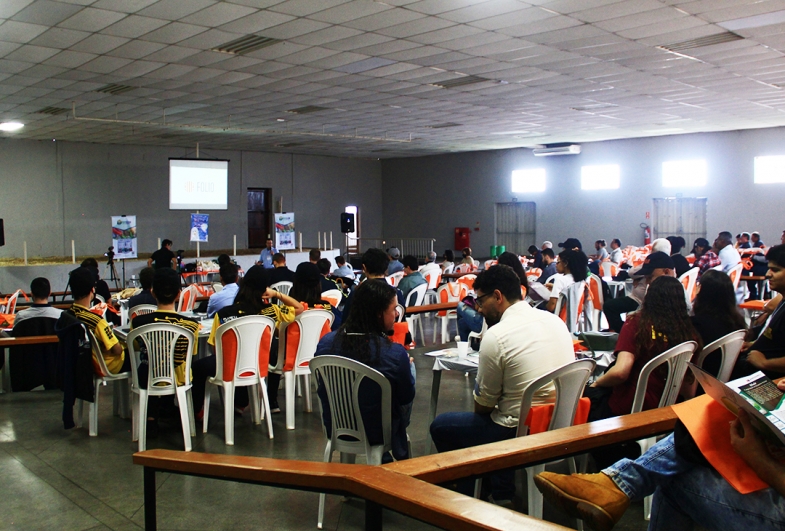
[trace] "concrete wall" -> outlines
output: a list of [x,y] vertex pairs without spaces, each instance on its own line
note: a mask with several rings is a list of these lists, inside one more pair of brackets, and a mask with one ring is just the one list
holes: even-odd
[[[23,240],[28,242],[28,256],[71,256],[71,239],[76,241],[76,254],[100,256],[111,244],[110,215],[137,215],[139,252],[148,253],[156,250],[157,238],[172,238],[175,249],[195,249],[196,244],[188,243],[190,211],[170,211],[168,207],[168,158],[194,156],[192,149],[4,139],[0,143],[0,218],[4,218],[6,245],[0,248],[0,257],[23,257]],[[338,214],[349,204],[357,204],[363,211],[363,231],[373,235],[381,234],[381,169],[378,160],[353,159],[236,151],[202,150],[202,158],[229,159],[229,209],[224,211],[210,211],[209,243],[200,244],[203,256],[210,254],[210,249],[232,249],[232,235],[237,235],[237,248],[247,248],[246,189],[250,187],[272,188],[274,198],[283,197],[284,211],[294,211],[297,231],[303,233],[303,247],[316,247],[318,231],[332,231],[334,246],[343,246]]]
[[[611,141],[583,144],[580,156],[534,157],[528,149],[467,153],[382,161],[382,170],[385,237],[435,237],[437,251],[453,247],[454,227],[470,227],[475,256],[487,256],[494,242],[495,202],[535,201],[537,210],[537,241],[550,240],[555,244],[568,237],[576,237],[592,249],[594,240],[620,238],[624,244],[641,245],[643,236],[639,224],[646,221],[645,214],[652,211],[652,199],[664,197],[704,197],[708,199],[707,226],[710,242],[721,229],[734,232],[758,230],[766,244],[778,243],[785,224],[781,211],[785,196],[785,184],[757,185],[753,183],[753,158],[762,155],[785,155],[785,128],[766,129]],[[699,188],[663,188],[660,182],[662,161],[706,158],[709,174],[707,186]],[[621,168],[621,186],[618,190],[584,191],[580,188],[581,165],[619,164]],[[547,171],[547,190],[542,193],[514,194],[510,191],[512,170],[541,167]]]

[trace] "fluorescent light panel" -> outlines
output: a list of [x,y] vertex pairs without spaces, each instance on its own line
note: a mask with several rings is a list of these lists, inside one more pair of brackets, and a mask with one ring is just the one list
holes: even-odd
[[16,131],[24,127],[24,124],[17,122],[4,122],[0,124],[0,131],[9,132]]
[[531,169],[516,170],[512,172],[512,193],[539,192],[544,192],[546,189],[546,173],[544,168],[535,168]]
[[620,169],[619,165],[612,164],[610,165],[599,165],[583,166],[581,169],[581,188],[584,190],[597,190],[618,189],[620,186]]
[[760,184],[781,183],[785,182],[785,156],[759,156],[754,158],[754,184]]
[[663,187],[672,188],[697,187],[707,185],[707,165],[705,160],[701,159],[693,160],[667,161],[662,163],[662,183]]

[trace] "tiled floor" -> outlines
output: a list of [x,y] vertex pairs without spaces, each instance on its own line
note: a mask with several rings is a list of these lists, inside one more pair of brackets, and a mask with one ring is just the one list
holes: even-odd
[[[51,391],[0,395],[0,529],[31,531],[40,529],[85,530],[139,530],[144,523],[142,469],[130,462],[137,445],[131,442],[131,422],[111,415],[111,389],[103,388],[98,437],[88,437],[86,429],[63,430],[61,421],[62,393]],[[223,529],[251,529],[312,530],[316,528],[318,494],[159,473],[158,504],[158,529],[193,531]],[[285,430],[283,414],[273,416],[275,439],[269,440],[264,422],[260,427],[252,425],[247,413],[235,424],[235,447],[224,445],[222,403],[216,398],[212,403],[210,432],[202,435],[200,424],[192,441],[194,451],[321,461],[325,442],[318,414],[318,405],[314,399],[314,413],[303,413],[301,398],[297,399],[296,430]],[[417,368],[417,393],[409,432],[415,455],[424,455],[432,361],[417,349],[413,351]],[[364,505],[358,500],[343,501],[338,496],[328,496],[324,529],[345,530],[363,529]],[[439,411],[469,410],[472,406],[471,392],[473,380],[462,373],[446,372],[442,378]],[[148,441],[148,448],[182,449],[182,436],[178,426],[162,423],[159,438]],[[402,515],[385,511],[385,529],[413,531],[434,528]],[[631,507],[617,529],[643,531],[642,504]],[[545,504],[545,518],[568,526],[572,522]],[[524,491],[516,503],[521,510],[525,504]],[[281,407],[287,407],[280,392]]]

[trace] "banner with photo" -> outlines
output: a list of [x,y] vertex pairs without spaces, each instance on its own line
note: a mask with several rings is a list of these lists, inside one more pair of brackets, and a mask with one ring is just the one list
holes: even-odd
[[209,214],[191,214],[191,221],[190,242],[208,242]]
[[275,246],[278,251],[295,249],[295,228],[294,215],[293,211],[288,213],[278,213],[274,214],[275,226]]
[[112,242],[115,254],[114,259],[124,259],[137,258],[137,246],[136,215],[125,215],[121,216],[111,216],[112,228]]

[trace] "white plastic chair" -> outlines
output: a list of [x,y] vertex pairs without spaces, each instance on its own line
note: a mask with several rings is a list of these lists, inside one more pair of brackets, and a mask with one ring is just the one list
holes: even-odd
[[[224,388],[224,399],[225,445],[234,445],[234,387],[248,387],[253,422],[260,425],[262,417],[266,417],[269,439],[273,438],[273,430],[265,380],[269,367],[269,355],[276,322],[269,317],[258,315],[250,315],[226,322],[217,328],[215,336],[216,375],[208,379],[204,400],[203,433],[207,433],[210,407],[210,385]],[[225,353],[223,346],[223,336],[228,333],[234,334],[236,350],[230,353]],[[224,364],[230,358],[225,354],[231,354],[233,359],[234,370],[231,374],[231,379],[227,379]],[[260,406],[260,389],[261,391],[261,409]]]
[[580,281],[566,286],[559,294],[556,306],[554,310],[554,314],[562,319],[565,323],[570,333],[575,333],[582,331],[583,325],[582,321],[584,316],[585,302],[588,297],[587,289],[585,281]]
[[720,368],[717,379],[723,382],[727,382],[730,378],[731,373],[735,364],[742,347],[746,333],[746,330],[738,330],[720,338],[703,347],[699,355],[695,364],[701,368],[707,355],[719,349],[722,357]]
[[213,281],[212,286],[214,293],[218,293],[223,290],[224,286],[219,282],[214,282]]
[[[552,416],[547,431],[572,426],[586,383],[593,372],[596,364],[593,360],[585,359],[571,362],[548,373],[530,382],[524,390],[522,396],[516,438],[528,435],[529,428],[525,423],[527,417],[532,406],[534,394],[543,387],[553,382],[556,390],[556,397]],[[534,477],[545,470],[546,463],[526,467],[528,487],[528,515],[542,520],[543,496],[534,484]],[[574,458],[570,456],[567,460],[571,473],[576,473],[577,469]],[[479,497],[481,486],[481,478],[475,482],[475,497]],[[582,529],[580,519],[578,529]]]
[[288,295],[290,291],[293,286],[293,283],[288,281],[281,281],[271,285],[270,288],[279,292],[284,295]]
[[[405,307],[420,306],[423,304],[425,295],[427,288],[427,284],[420,284],[408,293],[405,302]],[[424,346],[425,342],[425,336],[422,321],[422,314],[418,313],[419,314],[413,314],[406,317],[412,337],[413,342],[416,340],[416,330],[415,325],[419,325],[420,335]]]
[[404,306],[400,304],[396,304],[396,322],[402,322],[405,320],[406,314]]
[[[643,366],[638,378],[636,392],[630,413],[637,413],[642,411],[649,378],[652,372],[664,363],[668,364],[668,375],[658,407],[666,407],[674,404],[678,396],[687,368],[687,363],[695,352],[698,344],[694,341],[689,341],[673,347],[658,355]],[[642,455],[657,442],[657,436],[637,441],[640,446]],[[649,521],[651,510],[651,496],[647,496],[644,500],[644,518]]]
[[5,306],[0,306],[0,313],[11,314],[15,314],[15,310],[19,293],[22,291],[18,290],[8,297]]
[[385,277],[388,283],[394,287],[397,287],[400,281],[403,277],[405,272],[401,271],[397,272],[392,274]]
[[739,263],[732,267],[727,273],[733,283],[734,291],[738,289],[742,274],[743,268],[743,263],[739,261]]
[[683,285],[685,293],[685,299],[688,306],[691,307],[695,294],[695,289],[697,282],[698,275],[700,271],[698,267],[693,267],[679,277],[678,279]]
[[188,312],[192,311],[195,304],[197,298],[199,294],[197,288],[193,285],[189,285],[186,289],[182,290],[180,296],[177,307],[179,312]]
[[[331,418],[331,434],[327,435],[327,427],[323,425],[324,434],[328,439],[324,454],[324,462],[330,462],[334,451],[340,452],[341,463],[353,463],[356,455],[365,455],[368,465],[380,465],[384,454],[392,449],[392,439],[391,435],[392,421],[391,412],[392,408],[390,383],[380,372],[359,362],[340,356],[325,355],[314,358],[310,364],[317,379],[324,387]],[[359,392],[361,383],[366,378],[377,384],[381,391],[381,402],[380,409],[383,444],[371,445],[367,439],[361,412]],[[326,494],[322,493],[320,497],[317,528],[322,528]],[[323,421],[324,419],[324,405],[320,402]],[[410,445],[408,457],[412,457]]]
[[[191,392],[192,384],[190,380],[191,366],[195,337],[192,332],[179,326],[163,323],[155,323],[139,327],[129,332],[126,341],[127,351],[131,358],[132,378],[132,390],[139,398],[133,402],[133,419],[134,425],[132,440],[138,440],[138,449],[143,452],[146,448],[146,429],[148,396],[156,396],[175,395],[178,403],[184,440],[185,451],[191,451],[191,437],[195,436],[195,424]],[[181,339],[187,341],[186,357],[183,364],[186,381],[183,385],[177,385],[174,361],[176,343]],[[135,344],[136,340],[147,349],[148,369],[148,378],[146,389],[140,388],[138,377],[139,355]]]
[[141,315],[152,313],[157,311],[157,306],[149,304],[141,304],[135,306],[129,310],[128,315],[130,320],[132,321],[134,317]]
[[588,324],[589,329],[598,331],[602,328],[601,324],[604,304],[604,297],[602,289],[602,283],[600,279],[597,275],[591,274],[587,280],[588,295],[585,299],[584,308],[584,319]]
[[[129,393],[128,383],[132,372],[124,372],[115,374],[110,372],[107,367],[101,351],[100,345],[92,331],[84,327],[89,338],[92,352],[94,372],[93,376],[94,396],[94,401],[90,403],[88,413],[89,417],[88,422],[89,436],[97,436],[98,414],[100,387],[108,382],[114,382],[113,389],[113,400],[114,414],[119,414],[124,418],[128,417]],[[77,427],[83,427],[83,413],[84,401],[77,398]],[[101,370],[99,375],[95,370]]]
[[[437,303],[457,302],[463,299],[468,293],[468,289],[466,285],[461,283],[448,283],[438,287],[437,292]],[[436,313],[436,322],[433,328],[433,343],[436,343],[437,330],[441,329],[441,343],[447,343],[451,336],[448,334],[449,320],[457,320],[457,310],[443,310]]]
[[[286,427],[291,430],[295,428],[295,383],[297,375],[305,377],[304,387],[305,391],[305,401],[304,408],[306,412],[312,412],[309,363],[313,358],[324,327],[330,328],[333,321],[333,315],[330,311],[319,309],[310,309],[297,316],[293,322],[282,324],[279,330],[279,348],[277,364],[269,367],[269,372],[283,374],[285,383],[286,409]],[[287,345],[289,338],[289,328],[294,326],[299,327],[300,336],[296,354],[289,368],[286,368],[288,364],[286,359]]]
[[442,274],[440,269],[431,267],[431,268],[426,269],[423,275],[427,283],[427,288],[424,301],[424,304],[436,303],[438,300],[437,292],[436,291],[439,286],[441,280]]
[[[445,267],[442,273],[444,275],[453,273],[455,268],[455,266],[454,264],[446,267]],[[450,282],[454,281],[454,279],[449,279]]]
[[472,273],[466,274],[458,278],[456,282],[465,284],[470,292],[474,292],[473,286],[477,275]]
[[338,289],[331,289],[333,290],[328,290],[321,293],[321,299],[322,299],[328,302],[335,308],[337,308],[341,302],[343,298],[342,292]]

